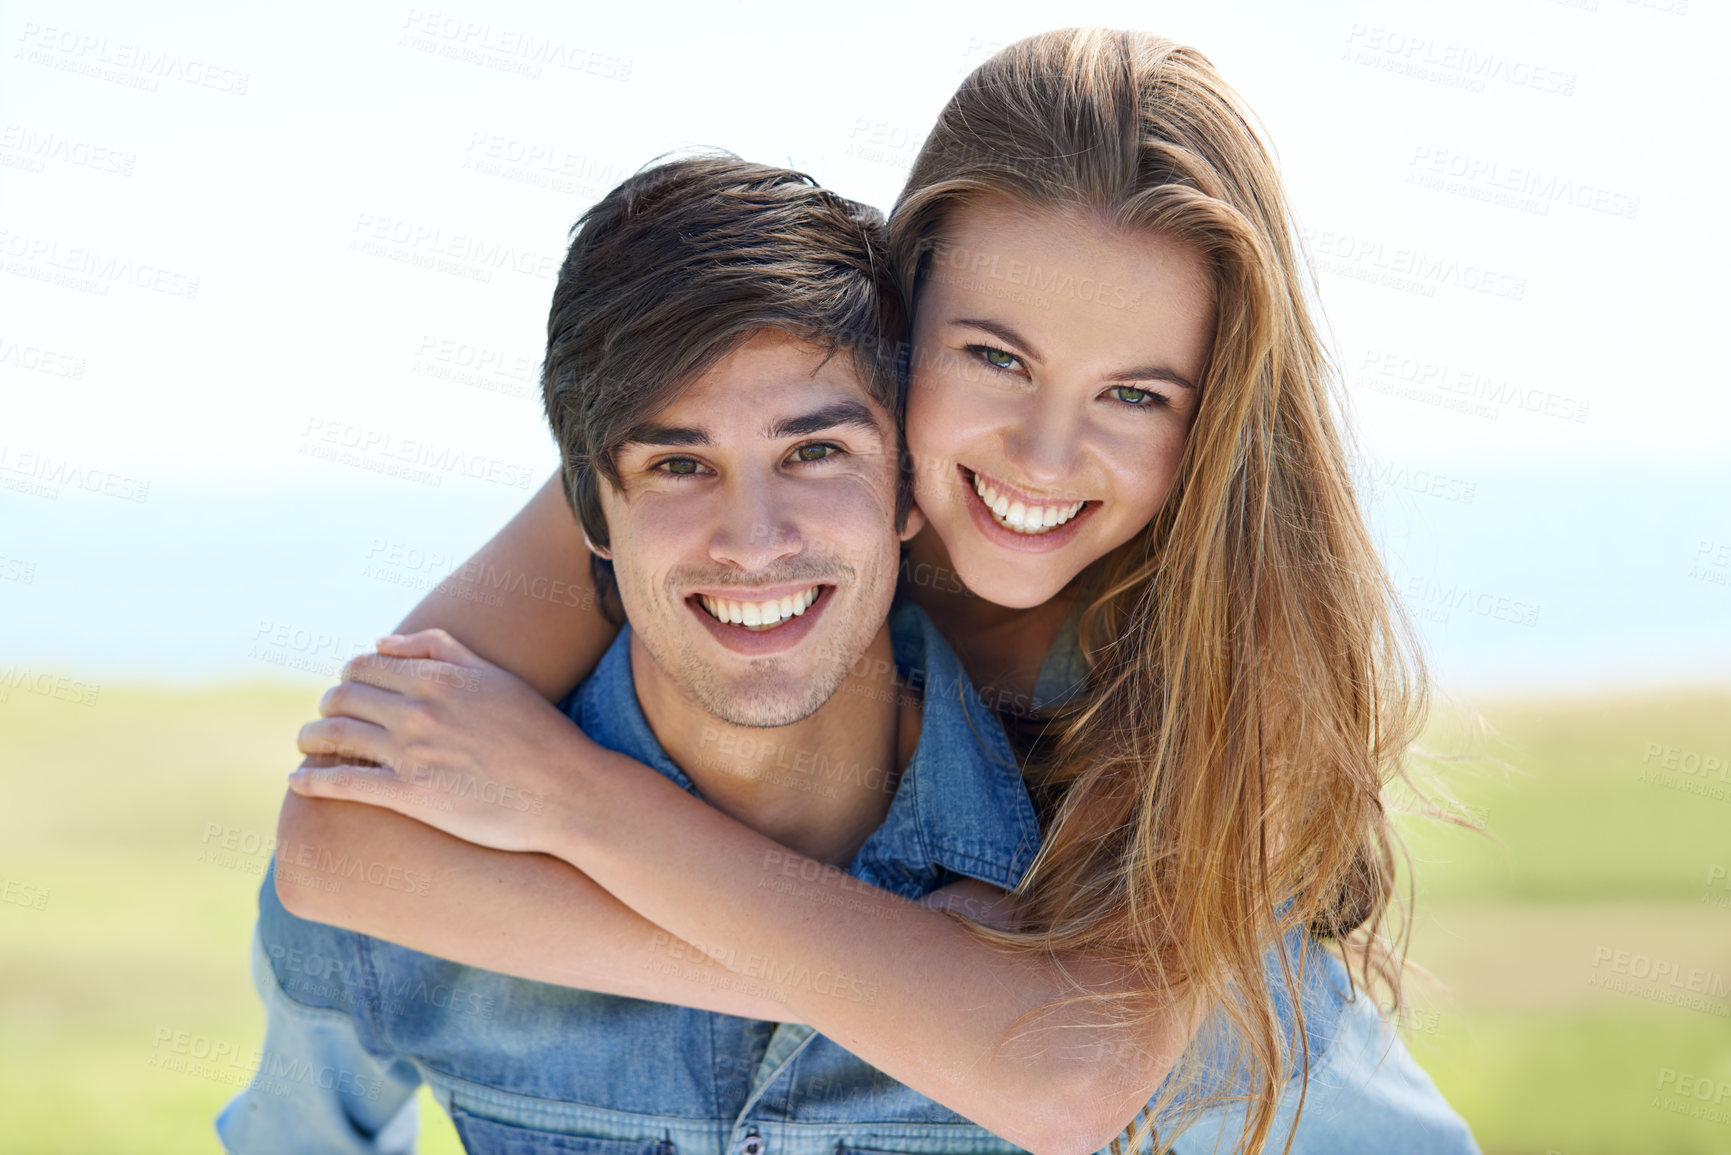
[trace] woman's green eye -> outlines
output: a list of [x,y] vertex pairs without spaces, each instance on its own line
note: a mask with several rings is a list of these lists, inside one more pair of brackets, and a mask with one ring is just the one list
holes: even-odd
[[989,347],[980,347],[984,358],[989,364],[996,368],[1003,369],[1011,368],[1018,359],[1014,355],[1000,349]]
[[796,459],[802,462],[808,462],[822,460],[830,454],[834,447],[826,444],[813,444],[799,447],[795,452]]
[[1111,391],[1118,399],[1132,405],[1139,406],[1144,404],[1151,399],[1158,399],[1158,395],[1150,390],[1127,386],[1117,386]]

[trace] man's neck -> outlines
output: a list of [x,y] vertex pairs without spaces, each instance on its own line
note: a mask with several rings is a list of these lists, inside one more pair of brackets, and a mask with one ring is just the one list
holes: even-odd
[[677,689],[632,633],[630,652],[634,688],[648,725],[669,757],[685,772],[705,801],[755,830],[813,859],[845,867],[886,815],[900,778],[918,740],[920,706],[896,678],[889,628],[886,623],[828,701],[810,716],[788,726],[767,728],[734,725],[721,720]]

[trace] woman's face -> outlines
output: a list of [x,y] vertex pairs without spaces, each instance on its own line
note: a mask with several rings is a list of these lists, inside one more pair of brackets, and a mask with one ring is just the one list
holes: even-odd
[[929,265],[917,305],[905,432],[916,470],[915,498],[961,579],[975,594],[1006,607],[1025,608],[1043,604],[1090,564],[1144,529],[1161,506],[1175,478],[1215,327],[1208,268],[1198,251],[1159,233],[1117,229],[1081,212],[1033,207],[1007,197],[980,198],[952,212]]

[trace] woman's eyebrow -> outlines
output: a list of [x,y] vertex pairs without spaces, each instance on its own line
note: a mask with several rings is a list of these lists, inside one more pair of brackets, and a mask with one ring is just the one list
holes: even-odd
[[977,328],[992,334],[1005,342],[1016,346],[1032,360],[1038,362],[1044,360],[1033,345],[1007,324],[990,319],[972,318],[957,318],[952,320],[952,324]]
[[1151,380],[1162,380],[1193,391],[1199,387],[1177,372],[1160,365],[1150,365],[1111,373],[1104,379],[1114,382],[1129,382]]
[[771,439],[779,439],[803,436],[838,427],[859,427],[874,432],[881,432],[881,427],[871,410],[862,403],[854,400],[844,400],[835,402],[803,415],[783,418],[766,428],[765,436]]

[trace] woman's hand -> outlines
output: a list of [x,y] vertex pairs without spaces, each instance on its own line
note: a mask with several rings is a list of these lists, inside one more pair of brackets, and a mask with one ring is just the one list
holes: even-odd
[[429,629],[404,637],[381,638],[377,653],[355,657],[344,669],[344,680],[320,699],[321,718],[302,727],[297,744],[309,760],[288,776],[291,788],[302,795],[354,801],[387,808],[481,846],[510,851],[536,851],[547,843],[546,831],[569,806],[572,781],[564,769],[583,756],[589,739],[531,686],[472,653],[442,629]]

